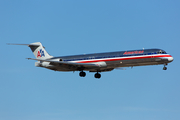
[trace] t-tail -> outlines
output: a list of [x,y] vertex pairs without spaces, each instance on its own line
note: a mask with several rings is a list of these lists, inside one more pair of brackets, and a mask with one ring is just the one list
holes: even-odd
[[36,43],[32,43],[28,45],[31,49],[37,60],[38,59],[46,59],[54,57],[50,55],[49,55],[45,49],[40,42],[34,42]]
[[54,57],[50,55],[49,55],[45,49],[45,46],[44,48],[40,42],[34,42],[36,43],[26,44],[13,44],[9,43],[9,45],[25,45],[31,48],[31,49],[33,53],[37,60],[38,59],[48,59]]

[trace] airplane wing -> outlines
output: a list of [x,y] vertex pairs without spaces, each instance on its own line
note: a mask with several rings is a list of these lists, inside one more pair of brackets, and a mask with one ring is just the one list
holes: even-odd
[[94,64],[92,63],[93,64],[85,63],[81,63],[67,62],[60,61],[46,60],[38,59],[30,58],[26,58],[29,60],[30,59],[31,60],[35,60],[45,62],[51,62],[48,64],[53,65],[61,65],[72,66],[78,68],[99,68],[102,66],[98,64]]

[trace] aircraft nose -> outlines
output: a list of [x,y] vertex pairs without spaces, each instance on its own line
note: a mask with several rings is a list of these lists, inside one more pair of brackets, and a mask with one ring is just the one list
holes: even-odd
[[172,56],[170,57],[168,57],[168,61],[171,62],[174,60]]

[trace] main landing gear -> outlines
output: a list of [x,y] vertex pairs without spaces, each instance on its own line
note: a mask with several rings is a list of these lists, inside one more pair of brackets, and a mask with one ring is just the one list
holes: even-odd
[[97,72],[94,76],[94,77],[99,79],[100,77],[101,79],[101,74],[100,74]]
[[79,73],[80,78],[81,77],[85,77],[86,75],[86,73],[82,71]]
[[[80,78],[81,77],[85,77],[86,75],[86,73],[82,71],[79,73]],[[100,77],[101,79],[101,74],[100,74],[97,72],[94,76],[94,77],[99,79]]]

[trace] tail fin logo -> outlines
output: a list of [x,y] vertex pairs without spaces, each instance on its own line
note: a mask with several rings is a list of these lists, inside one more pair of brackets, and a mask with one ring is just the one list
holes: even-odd
[[40,57],[44,56],[45,57],[44,51],[41,49],[40,49],[37,54],[37,58]]

